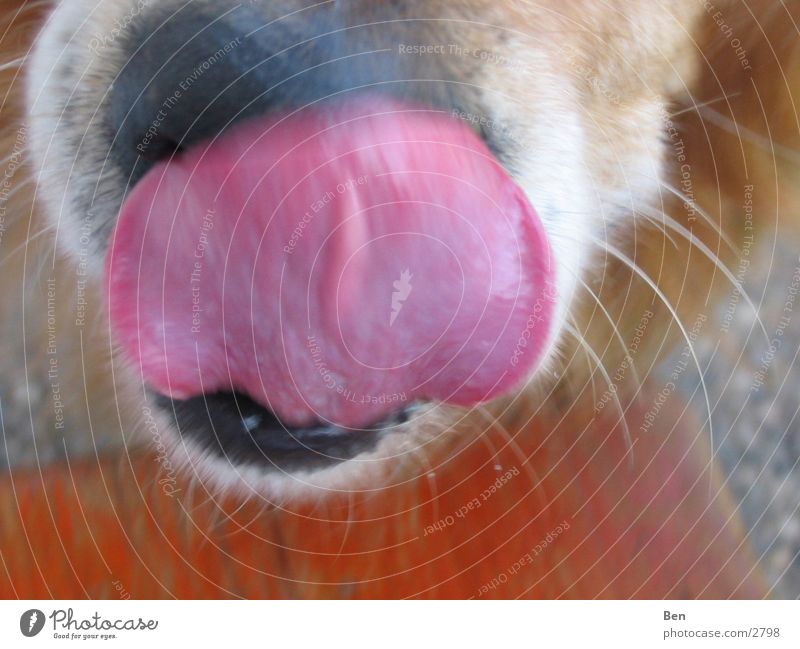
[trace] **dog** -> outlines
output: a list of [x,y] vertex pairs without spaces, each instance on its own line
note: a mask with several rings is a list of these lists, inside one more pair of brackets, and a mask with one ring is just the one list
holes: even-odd
[[[8,284],[39,295],[47,308],[21,308],[8,296],[3,312],[10,363],[26,365],[25,389],[16,391],[22,427],[91,431],[93,445],[117,446],[139,438],[156,445],[167,490],[176,489],[181,471],[217,493],[258,494],[280,503],[393,488],[420,476],[495,425],[516,435],[537,418],[575,408],[624,414],[665,348],[702,336],[699,305],[728,290],[756,308],[729,265],[747,234],[738,207],[746,186],[762,215],[796,203],[784,155],[765,160],[765,141],[790,151],[798,134],[788,110],[797,87],[795,10],[771,2],[595,0],[568,2],[254,2],[147,0],[74,0],[53,5],[4,2],[5,19],[22,34],[6,66],[6,150],[28,162],[29,182],[18,181],[2,199]],[[24,422],[27,410],[41,412],[47,423]],[[599,376],[610,388],[593,390]]]

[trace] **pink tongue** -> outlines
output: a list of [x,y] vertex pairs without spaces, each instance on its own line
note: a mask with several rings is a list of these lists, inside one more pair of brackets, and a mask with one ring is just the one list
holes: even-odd
[[300,426],[325,421],[353,427],[371,424],[418,397],[472,406],[518,386],[537,364],[549,337],[553,308],[553,266],[543,226],[523,193],[466,124],[440,112],[412,107],[392,100],[372,100],[246,123],[205,147],[199,147],[150,171],[132,192],[122,209],[107,262],[110,314],[119,341],[153,388],[176,399],[236,389],[270,408],[286,424]]

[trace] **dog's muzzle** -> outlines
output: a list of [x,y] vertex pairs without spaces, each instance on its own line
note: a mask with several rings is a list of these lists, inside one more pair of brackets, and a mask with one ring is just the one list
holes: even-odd
[[545,231],[532,205],[480,137],[464,122],[431,102],[410,101],[377,86],[402,87],[402,66],[358,62],[360,54],[345,51],[363,46],[363,41],[329,34],[331,23],[311,21],[310,35],[289,37],[305,44],[282,52],[270,34],[281,33],[274,23],[252,20],[253,8],[243,7],[215,17],[176,14],[165,22],[140,25],[114,94],[115,156],[135,185],[125,200],[106,261],[111,324],[124,352],[165,407],[172,408],[181,433],[230,458],[294,471],[346,460],[374,447],[384,431],[405,420],[419,401],[441,401],[470,407],[517,388],[539,363],[549,338],[554,305],[554,265]]

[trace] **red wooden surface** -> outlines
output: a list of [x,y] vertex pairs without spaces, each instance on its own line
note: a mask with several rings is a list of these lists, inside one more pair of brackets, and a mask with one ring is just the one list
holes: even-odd
[[[510,437],[495,429],[437,468],[435,479],[425,475],[407,485],[366,495],[277,508],[262,501],[214,503],[200,485],[179,478],[181,494],[170,499],[158,487],[158,463],[148,453],[88,460],[37,470],[18,471],[0,481],[0,596],[38,598],[170,597],[189,598],[246,597],[504,597],[569,598],[761,597],[766,591],[719,472],[710,469],[706,434],[690,421],[677,422],[662,412],[653,429],[635,437],[631,455],[621,427],[597,421],[582,433],[586,420],[575,416],[556,426],[540,420]],[[454,514],[510,470],[520,473],[462,518]],[[628,420],[638,426],[644,411],[635,409]],[[426,535],[426,527],[448,518],[442,528]]]

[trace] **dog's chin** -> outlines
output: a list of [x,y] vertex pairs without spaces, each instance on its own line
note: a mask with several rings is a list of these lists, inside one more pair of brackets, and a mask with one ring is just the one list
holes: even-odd
[[266,455],[247,459],[222,453],[216,444],[211,445],[180,431],[171,414],[165,408],[151,409],[165,433],[162,438],[174,476],[177,492],[190,485],[219,498],[247,499],[256,497],[275,504],[333,499],[337,497],[376,494],[408,484],[438,469],[491,425],[490,418],[485,412],[441,404],[428,403],[409,406],[407,420],[384,428],[369,449],[342,460],[326,462],[291,463],[288,467]]

